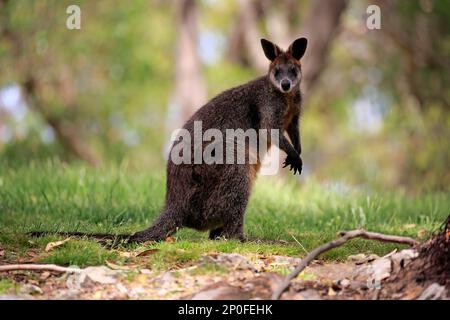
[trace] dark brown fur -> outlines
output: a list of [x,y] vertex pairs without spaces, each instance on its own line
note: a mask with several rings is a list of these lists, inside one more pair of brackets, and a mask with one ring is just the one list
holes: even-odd
[[[256,164],[189,164],[175,165],[169,157],[167,165],[167,185],[165,205],[160,215],[151,227],[132,236],[131,241],[138,242],[151,240],[158,241],[175,232],[177,228],[186,227],[204,231],[209,230],[211,240],[219,237],[244,239],[243,227],[245,211],[255,178],[260,167],[260,161]],[[269,129],[280,129],[279,147],[287,154],[286,164],[296,171],[301,171],[299,127],[299,119],[301,104],[300,80],[291,82],[296,85],[287,94],[281,91],[278,84],[271,80],[271,74],[277,65],[289,66],[294,64],[300,70],[300,59],[306,48],[306,38],[300,45],[297,39],[286,53],[273,44],[272,50],[267,40],[261,40],[266,56],[272,61],[268,74],[240,86],[228,90],[220,94],[198,110],[187,122],[184,126],[193,137],[194,121],[202,121],[202,131],[212,128],[218,129],[225,133],[225,129]],[[292,143],[288,141],[283,132],[287,133]]]

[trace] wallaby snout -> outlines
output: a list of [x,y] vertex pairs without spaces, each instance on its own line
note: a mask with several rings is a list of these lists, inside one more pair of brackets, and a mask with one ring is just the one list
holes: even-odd
[[291,81],[288,79],[283,79],[280,84],[282,89],[284,92],[288,92],[291,86]]

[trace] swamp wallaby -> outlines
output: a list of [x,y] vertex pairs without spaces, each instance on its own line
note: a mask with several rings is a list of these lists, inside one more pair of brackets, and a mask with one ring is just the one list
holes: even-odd
[[[256,130],[265,129],[269,130],[278,129],[280,133],[277,145],[288,155],[283,166],[289,166],[294,173],[301,173],[302,167],[299,127],[299,119],[301,108],[301,100],[300,83],[302,76],[300,60],[304,54],[307,46],[307,38],[299,38],[292,43],[286,51],[281,50],[278,46],[267,40],[261,38],[261,43],[265,56],[271,61],[268,74],[242,85],[223,92],[199,109],[187,122],[183,128],[193,135],[195,122],[201,122],[203,131],[213,128],[224,132],[228,129]],[[195,162],[175,164],[169,156],[167,167],[167,184],[165,205],[161,213],[152,226],[131,236],[130,242],[158,241],[164,239],[181,227],[186,227],[209,232],[209,238],[244,239],[243,227],[244,215],[254,181],[260,166],[261,157],[257,156],[256,163],[233,164],[207,163],[195,164]],[[275,142],[267,140],[268,147]],[[180,142],[175,140],[172,149]],[[284,132],[288,135],[291,142],[285,137]],[[246,159],[250,156],[247,149]]]

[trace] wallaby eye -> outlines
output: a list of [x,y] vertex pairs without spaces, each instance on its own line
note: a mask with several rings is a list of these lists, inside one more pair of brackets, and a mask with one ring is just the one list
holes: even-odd
[[278,67],[277,66],[274,70],[274,76],[277,77],[278,77],[278,76],[280,73],[280,68]]
[[294,67],[290,67],[290,71],[293,76],[297,76],[297,69]]

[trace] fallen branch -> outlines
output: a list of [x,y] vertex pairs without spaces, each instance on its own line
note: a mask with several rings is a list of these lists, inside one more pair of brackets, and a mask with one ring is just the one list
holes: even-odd
[[388,235],[372,232],[368,232],[362,229],[345,232],[338,233],[341,237],[318,247],[309,253],[289,275],[285,279],[282,283],[274,292],[271,299],[278,300],[282,294],[290,285],[291,281],[295,278],[306,268],[308,264],[321,254],[327,251],[342,245],[351,239],[358,237],[366,239],[382,241],[383,242],[390,242],[402,244],[406,244],[412,246],[419,244],[419,242],[411,238],[398,236]]
[[352,237],[360,237],[365,239],[381,241],[382,242],[386,242],[402,244],[406,244],[411,246],[415,246],[419,244],[420,242],[412,238],[408,237],[399,236],[391,235],[387,235],[379,233],[371,232],[360,229],[361,230],[347,231],[349,232],[344,231],[339,233],[339,235],[343,237],[347,234],[350,233],[357,232],[357,235]]
[[19,270],[34,270],[41,271],[43,270],[59,272],[79,273],[83,270],[77,268],[69,267],[64,267],[52,264],[13,264],[11,265],[0,265],[0,272],[14,271]]

